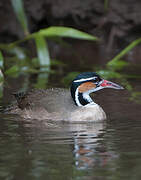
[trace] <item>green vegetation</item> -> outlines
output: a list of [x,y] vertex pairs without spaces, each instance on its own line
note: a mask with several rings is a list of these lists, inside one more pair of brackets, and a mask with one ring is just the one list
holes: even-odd
[[109,0],[104,0],[104,7],[105,13],[108,9]]
[[122,73],[122,70],[130,64],[125,61],[121,60],[121,58],[122,58],[131,50],[136,46],[141,43],[141,38],[140,38],[136,40],[135,40],[132,42],[124,49],[111,60],[106,64],[106,68],[103,70],[96,71],[100,74],[106,78],[117,78],[121,80],[123,85],[124,85],[127,90],[128,88],[128,90],[131,94],[131,98],[130,98],[131,100],[136,99],[139,103],[138,97],[141,96],[141,92],[138,92],[134,91],[134,90],[131,85],[128,81],[127,79],[130,78],[141,78],[140,76],[137,76],[133,74],[131,75],[129,75]]
[[4,78],[2,70],[3,66],[3,62],[4,62],[2,53],[0,51],[0,97],[2,97],[3,93],[3,82]]
[[[11,0],[12,5],[16,15],[19,21],[24,32],[24,38],[9,44],[0,44],[0,50],[6,53],[8,55],[7,56],[3,58],[5,59],[1,58],[1,68],[3,69],[3,73],[1,71],[1,75],[2,77],[4,72],[4,74],[8,76],[16,76],[22,73],[39,73],[38,76],[38,80],[36,86],[36,87],[40,87],[45,88],[48,79],[48,75],[51,71],[51,60],[49,51],[47,43],[48,39],[54,40],[62,43],[61,38],[73,38],[77,39],[94,41],[98,41],[98,38],[91,35],[75,29],[67,27],[59,27],[55,26],[46,28],[30,34],[28,27],[27,19],[25,14],[22,0]],[[36,46],[36,52],[37,56],[32,54],[31,49],[33,49],[33,46]],[[7,64],[6,69],[2,64]],[[24,42],[24,47],[23,45]]]
[[[91,35],[75,29],[68,27],[54,26],[39,30],[38,32],[30,33],[28,27],[28,22],[24,11],[23,0],[11,0],[12,5],[15,13],[24,33],[24,37],[21,39],[11,43],[7,44],[0,44],[0,75],[0,96],[2,96],[2,88],[4,76],[11,76],[9,77],[15,76],[14,77],[24,73],[27,74],[31,73],[32,74],[37,74],[37,82],[35,87],[45,88],[48,80],[49,73],[54,72],[51,68],[51,64],[55,62],[58,66],[62,64],[58,61],[52,61],[50,57],[48,46],[48,40],[50,40],[61,43],[64,42],[61,38],[72,38],[84,40],[95,41],[100,41],[97,37]],[[127,80],[127,78],[137,78],[133,75],[122,74],[122,70],[130,64],[126,62],[121,59],[132,49],[136,46],[141,43],[141,37],[131,43],[116,56],[106,64],[105,69],[99,69],[97,72],[106,78],[117,78],[122,79],[122,82],[131,93],[132,93],[132,97],[136,97],[141,94],[134,92],[132,87]],[[62,81],[66,86],[73,79],[77,72],[70,72]],[[104,3],[105,10],[107,10],[109,1],[105,0]],[[3,58],[2,52],[5,56]],[[31,50],[34,49],[34,52]]]
[[26,16],[24,11],[23,2],[22,0],[11,0],[12,5],[16,15],[21,25],[23,30],[24,30],[24,34],[26,35],[30,32],[28,30],[28,25]]

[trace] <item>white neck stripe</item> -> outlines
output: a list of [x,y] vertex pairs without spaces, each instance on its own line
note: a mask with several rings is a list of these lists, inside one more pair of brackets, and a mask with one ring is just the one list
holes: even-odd
[[78,95],[79,97],[78,93],[79,95],[78,89],[77,87],[75,94],[75,99],[76,103],[78,106],[82,106],[82,105],[79,100],[79,99]]
[[91,80],[95,80],[96,78],[97,77],[93,77],[89,78],[85,78],[84,80],[84,78],[77,80],[73,81],[76,82],[81,82]]
[[84,93],[83,94],[83,98],[88,101],[88,104],[86,105],[82,105],[79,100],[79,93],[78,89],[80,88],[77,88],[75,94],[75,101],[78,106],[91,106],[89,105],[93,106],[91,105],[97,105],[91,98],[89,95],[92,91],[93,93],[93,90],[90,90]]

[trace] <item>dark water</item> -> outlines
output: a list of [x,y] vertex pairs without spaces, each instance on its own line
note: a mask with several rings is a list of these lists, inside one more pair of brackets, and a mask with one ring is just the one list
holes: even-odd
[[[31,121],[33,122],[25,121],[18,116],[6,115],[0,114],[0,180],[80,180],[141,180],[141,105],[135,101],[130,101],[131,95],[126,89],[121,91],[109,89],[98,91],[94,96],[95,101],[102,106],[107,115],[107,120],[103,123],[89,123],[81,124],[61,123],[50,122],[46,124],[43,122]],[[80,64],[84,69],[81,68],[81,71],[91,70],[96,59],[100,65],[106,64],[103,61],[103,52],[98,56],[98,52],[93,50],[95,48],[84,47],[79,45],[79,52],[76,57],[69,57],[74,61],[66,61],[71,64],[67,67],[73,71],[80,71]],[[23,79],[13,80],[10,83],[12,90],[7,88],[4,89],[4,102],[10,102],[10,93],[16,89],[18,89],[23,82]],[[135,89],[135,91],[141,92],[141,85],[140,80],[131,79],[130,81]],[[140,68],[139,66],[132,71],[126,70],[126,72],[140,74]],[[57,76],[53,84],[57,85],[59,77]],[[64,50],[64,59],[69,59]],[[141,103],[141,96],[135,99]],[[92,65],[91,69],[87,67],[88,65]],[[81,54],[80,58],[78,58],[78,54]],[[68,51],[71,55],[74,53]],[[87,63],[82,61],[86,59]]]
[[[104,123],[71,124],[67,123],[58,123],[50,122],[44,126],[44,123],[35,121],[31,122],[23,121],[19,116],[4,115],[0,115],[0,180],[33,180],[37,179],[44,180],[44,179],[51,180],[74,180],[72,179],[81,180],[114,180],[122,180],[120,179],[136,180],[141,179],[141,105],[129,100],[129,93],[125,90],[120,91],[108,89],[104,91],[100,91],[94,96],[97,103],[99,102],[105,111],[108,117]],[[141,88],[140,82],[137,81],[134,84],[140,92]]]

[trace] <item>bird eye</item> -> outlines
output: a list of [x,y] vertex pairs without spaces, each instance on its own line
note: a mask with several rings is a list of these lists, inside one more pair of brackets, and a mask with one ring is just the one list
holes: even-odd
[[93,79],[93,83],[94,81],[95,83],[99,81],[99,78],[95,77],[97,78]]

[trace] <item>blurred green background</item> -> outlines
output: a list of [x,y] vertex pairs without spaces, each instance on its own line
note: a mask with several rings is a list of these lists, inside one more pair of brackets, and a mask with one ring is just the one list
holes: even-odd
[[[24,1],[20,0],[11,0],[9,2],[17,20],[18,25],[22,28],[20,29],[22,36],[18,37],[18,35],[13,41],[9,36],[9,42],[1,42],[0,45],[0,96],[3,97],[3,88],[6,87],[12,89],[8,79],[13,79],[15,80],[20,77],[24,77],[21,84],[17,87],[13,87],[14,91],[19,89],[26,90],[29,88],[46,88],[54,86],[69,87],[70,82],[79,72],[86,71],[96,71],[105,78],[111,79],[116,78],[131,92],[131,99],[139,99],[140,92],[136,92],[128,80],[131,79],[141,79],[140,70],[141,67],[139,63],[130,62],[129,57],[134,47],[138,47],[141,42],[141,39],[139,35],[129,39],[130,41],[125,40],[121,47],[112,48],[115,46],[114,37],[111,32],[109,36],[105,38],[104,33],[99,28],[99,26],[105,26],[105,22],[99,21],[98,27],[92,28],[97,31],[89,33],[89,30],[84,30],[88,28],[79,28],[79,22],[78,27],[68,26],[62,26],[54,23],[53,26],[48,26],[48,24],[44,23],[44,29],[39,27],[37,31],[31,32],[31,25],[25,11]],[[110,8],[110,1],[105,0],[103,3],[103,18],[106,18]],[[66,50],[68,55],[70,52],[69,61],[66,57]],[[56,52],[62,55],[55,56]],[[45,9],[49,11],[49,7]],[[100,36],[98,32],[101,32]],[[79,51],[76,51],[78,47]],[[105,50],[102,52],[102,48]],[[118,44],[122,43],[122,41]]]

